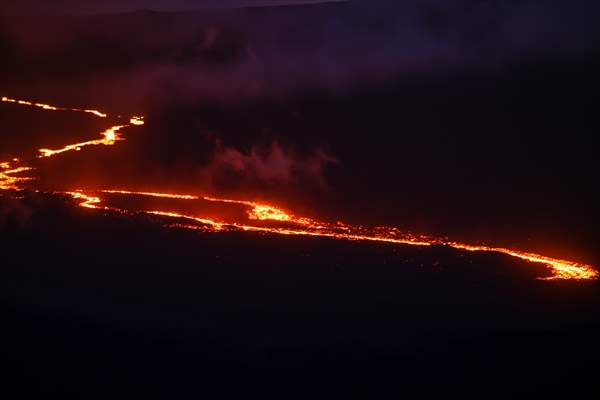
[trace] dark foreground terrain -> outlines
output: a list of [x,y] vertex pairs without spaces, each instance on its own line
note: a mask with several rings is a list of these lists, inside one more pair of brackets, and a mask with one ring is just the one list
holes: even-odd
[[131,218],[76,208],[64,200],[26,193],[23,200],[2,199],[1,250],[2,379],[4,388],[18,390],[23,396],[56,394],[84,398],[195,398],[259,393],[272,397],[395,398],[416,391],[421,394],[444,393],[457,388],[486,397],[497,394],[521,395],[563,390],[570,394],[597,390],[597,339],[600,332],[600,294],[598,282],[553,282],[534,279],[548,274],[545,268],[493,254],[467,254],[443,248],[424,249],[415,247],[239,233],[205,234],[164,228],[147,217]]

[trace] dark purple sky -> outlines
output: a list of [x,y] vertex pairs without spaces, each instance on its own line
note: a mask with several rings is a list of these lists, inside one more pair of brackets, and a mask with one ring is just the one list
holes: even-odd
[[235,7],[253,5],[273,5],[301,3],[310,3],[332,1],[346,1],[344,0],[6,0],[0,2],[0,15],[44,15],[77,14],[117,12],[124,12],[142,9],[151,9],[159,11],[172,11],[189,10],[207,7]]

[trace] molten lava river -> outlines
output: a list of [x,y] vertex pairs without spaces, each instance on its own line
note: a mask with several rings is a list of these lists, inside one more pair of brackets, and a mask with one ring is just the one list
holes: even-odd
[[[463,251],[501,253],[533,263],[543,264],[551,270],[551,276],[542,279],[554,280],[559,279],[583,280],[598,279],[598,272],[592,266],[573,261],[558,259],[525,251],[487,245],[477,245],[461,243],[444,238],[409,234],[392,227],[373,227],[355,226],[337,222],[333,223],[302,217],[274,205],[264,204],[249,200],[216,198],[204,195],[134,191],[123,188],[107,188],[92,191],[74,189],[67,191],[54,191],[48,194],[59,196],[67,196],[77,200],[80,206],[91,210],[134,215],[144,214],[153,215],[167,228],[174,228],[216,232],[239,231],[261,232],[269,234],[325,237],[353,241],[369,241],[418,246],[446,246]],[[133,116],[124,119],[119,117],[120,123],[105,129],[96,138],[55,148],[40,148],[37,154],[15,158],[0,163],[0,194],[8,194],[23,190],[43,191],[35,186],[36,178],[32,160],[62,156],[66,152],[83,151],[92,146],[114,146],[125,140],[122,133],[127,129],[145,124],[142,116]],[[50,111],[88,113],[91,117],[108,119],[109,115],[98,110],[81,108],[62,107],[30,101],[2,97],[1,102]],[[214,210],[216,206],[231,212],[220,213],[218,218],[205,210]]]

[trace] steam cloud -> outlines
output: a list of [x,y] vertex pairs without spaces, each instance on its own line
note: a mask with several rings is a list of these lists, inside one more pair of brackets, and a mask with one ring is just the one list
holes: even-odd
[[[552,58],[574,58],[598,48],[594,33],[599,25],[589,23],[598,7],[532,0],[492,2],[474,0],[378,1],[370,0],[307,6],[172,13],[138,12],[129,14],[75,17],[0,17],[0,53],[4,55],[0,68],[0,86],[9,94],[70,104],[111,105],[107,112],[152,114],[156,110],[185,108],[196,113],[198,102],[226,104],[252,103],[266,98],[284,103],[289,96],[314,90],[340,92],[373,83],[387,83],[423,75],[449,74],[456,70],[494,68]],[[261,182],[293,182],[306,176],[325,187],[322,171],[335,159],[322,151],[295,155],[276,141],[268,147],[220,145],[211,159],[202,163],[210,176],[244,175],[243,180]],[[175,139],[177,163],[183,159],[180,141]],[[164,132],[160,132],[159,153],[164,152]],[[194,131],[185,126],[180,128],[190,137]],[[236,129],[246,132],[245,125],[239,124]]]
[[262,149],[253,145],[249,152],[245,154],[235,148],[218,146],[207,172],[215,179],[224,173],[232,172],[248,182],[255,181],[269,183],[290,183],[307,178],[316,183],[323,189],[327,187],[323,172],[324,167],[328,164],[338,162],[335,158],[329,155],[319,148],[309,156],[301,157],[283,149],[279,143],[274,141],[268,148]]

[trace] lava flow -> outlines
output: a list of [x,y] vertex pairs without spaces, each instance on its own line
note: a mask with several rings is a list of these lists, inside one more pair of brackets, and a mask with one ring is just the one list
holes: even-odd
[[181,200],[202,201],[242,205],[247,206],[247,216],[249,221],[255,220],[285,222],[287,226],[258,226],[236,221],[220,221],[206,217],[184,214],[172,211],[150,210],[129,210],[101,205],[100,197],[85,194],[81,191],[66,193],[75,198],[84,200],[79,204],[84,207],[101,209],[124,213],[144,213],[166,217],[187,222],[166,224],[170,227],[211,231],[238,230],[288,235],[314,236],[357,241],[370,241],[421,246],[439,245],[467,251],[495,252],[504,254],[534,263],[541,263],[551,268],[553,275],[545,279],[549,280],[560,279],[573,279],[577,280],[598,279],[598,273],[592,266],[567,260],[558,259],[532,253],[498,247],[469,245],[439,238],[402,233],[395,228],[370,228],[339,223],[335,224],[297,217],[277,207],[249,201],[214,198],[184,194],[174,194],[130,191],[124,190],[105,190],[100,193],[128,196],[140,196]]
[[19,104],[20,105],[25,105],[40,108],[44,110],[59,111],[65,111],[82,112],[92,114],[98,117],[104,118],[108,115],[97,110],[91,109],[68,108],[64,107],[60,107],[42,103],[30,102],[32,101],[14,99],[6,97],[2,97],[1,100],[2,102]]
[[62,148],[53,150],[51,149],[39,149],[40,155],[37,157],[49,157],[69,151],[80,151],[83,147],[93,145],[113,145],[120,140],[124,140],[119,136],[119,131],[124,128],[131,125],[118,125],[112,127],[101,133],[102,139],[92,140],[74,144],[67,145]]
[[[534,263],[542,264],[548,267],[553,274],[547,280],[562,279],[587,280],[598,278],[598,273],[592,266],[572,261],[553,258],[528,252],[499,247],[465,244],[434,237],[415,235],[403,232],[395,228],[383,227],[373,228],[336,223],[331,223],[297,216],[278,207],[247,200],[221,199],[212,197],[186,194],[175,194],[108,189],[96,191],[82,191],[54,192],[55,195],[67,195],[79,201],[79,206],[91,209],[97,209],[131,215],[146,214],[169,220],[163,225],[170,227],[219,232],[224,231],[240,231],[261,232],[270,234],[312,236],[357,241],[369,241],[419,246],[430,246],[435,245],[451,247],[457,250],[500,253]],[[162,199],[176,201],[217,203],[226,206],[244,207],[246,219],[229,219],[180,212],[172,208],[163,209],[155,208],[127,208],[110,205],[110,196],[120,196],[130,200],[142,197],[158,200]],[[123,140],[119,132],[126,127],[144,125],[143,117],[135,116],[129,119],[128,124],[115,125],[101,133],[102,138],[69,145],[54,150],[43,148],[39,150],[38,158],[46,158],[70,151],[81,151],[85,146],[102,145],[112,145]],[[22,183],[35,179],[31,176],[21,176],[26,172],[30,172],[34,169],[28,165],[16,166],[22,161],[15,159],[10,162],[0,163],[0,190],[19,190],[24,188]],[[86,112],[105,119],[108,115],[96,110],[60,107],[39,103],[2,97],[2,102],[38,107],[45,110]]]
[[[30,167],[13,167],[11,162],[4,162],[0,164],[0,190],[17,190],[20,188],[19,184],[26,181],[32,180],[32,177],[27,177],[17,176],[25,172],[31,171],[33,169]],[[15,162],[19,161],[16,158],[14,161]]]

